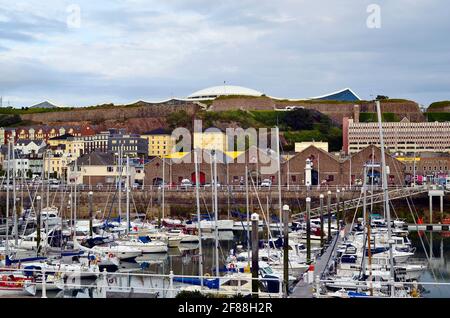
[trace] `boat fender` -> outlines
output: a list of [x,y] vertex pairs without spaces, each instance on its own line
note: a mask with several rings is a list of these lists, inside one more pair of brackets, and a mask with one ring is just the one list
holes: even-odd
[[207,273],[203,276],[208,277],[212,276],[208,273]]

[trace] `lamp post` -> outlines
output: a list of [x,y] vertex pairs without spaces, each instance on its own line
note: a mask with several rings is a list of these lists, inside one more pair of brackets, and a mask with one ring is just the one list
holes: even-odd
[[307,248],[307,264],[310,264],[311,262],[311,228],[310,215],[311,203],[311,199],[312,198],[308,197],[306,199],[306,220]]
[[322,194],[321,193],[319,197],[320,201],[320,224],[321,228],[320,229],[320,238],[321,246],[323,249],[324,243],[324,220],[323,215],[324,199],[324,195]]
[[[258,298],[259,286],[258,282],[259,274],[259,253],[258,230],[259,216],[256,212],[251,215],[252,227],[252,265],[251,269],[252,273],[252,298]],[[249,224],[246,225],[249,226]]]

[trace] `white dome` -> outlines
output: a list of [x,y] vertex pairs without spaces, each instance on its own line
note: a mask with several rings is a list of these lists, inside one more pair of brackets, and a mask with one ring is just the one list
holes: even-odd
[[216,86],[203,89],[193,93],[187,97],[188,99],[203,100],[214,99],[218,97],[218,96],[231,95],[258,96],[264,95],[258,91],[244,87],[238,86],[222,85],[220,86]]

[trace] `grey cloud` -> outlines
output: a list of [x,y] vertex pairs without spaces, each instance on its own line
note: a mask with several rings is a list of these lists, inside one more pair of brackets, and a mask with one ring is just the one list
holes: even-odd
[[[167,73],[154,75],[149,68],[148,75],[107,77],[95,73],[57,70],[52,64],[40,64],[36,61],[22,61],[15,69],[16,79],[0,79],[1,90],[12,95],[60,97],[70,104],[94,104],[113,99],[120,101],[133,101],[139,99],[156,99],[173,96],[185,96],[198,89],[224,82],[251,87],[279,97],[310,97],[345,87],[351,87],[365,99],[375,94],[415,99],[424,104],[440,99],[450,99],[450,85],[447,74],[450,70],[450,45],[447,36],[450,26],[448,4],[443,0],[415,1],[400,0],[394,1],[343,0],[339,1],[265,1],[249,0],[233,1],[174,0],[170,1],[114,1],[100,4],[81,1],[84,28],[68,37],[76,42],[86,42],[88,47],[92,37],[98,43],[109,44],[118,49],[155,38],[157,48],[142,49],[141,56],[150,59],[161,59],[161,52],[169,49],[162,43],[165,37],[179,43],[184,58],[175,60],[167,68]],[[37,17],[27,13],[13,13],[15,22],[0,22],[0,39],[29,42],[36,39],[36,33],[66,33],[64,24],[57,19]],[[367,29],[367,5],[378,1],[382,10],[382,29]],[[3,65],[0,56],[0,67],[12,69],[12,65]],[[125,56],[122,64],[128,64]],[[113,51],[118,54],[124,51]]]

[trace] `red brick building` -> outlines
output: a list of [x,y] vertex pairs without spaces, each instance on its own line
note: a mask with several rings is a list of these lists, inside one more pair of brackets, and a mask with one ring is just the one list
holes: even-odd
[[[280,164],[281,185],[305,185],[304,172],[307,158],[312,161],[312,178],[313,184],[336,185],[345,185],[354,184],[363,179],[363,169],[365,164],[371,162],[380,163],[381,153],[379,148],[371,146],[348,158],[340,158],[315,147],[311,146],[287,160],[282,160]],[[223,154],[218,155],[218,162],[217,166],[218,182],[222,184],[240,185],[245,183],[245,169],[247,168],[254,181],[259,180],[270,179],[274,185],[278,183],[276,156],[267,151],[252,149],[235,158],[230,157]],[[169,159],[164,159],[165,167],[165,183],[180,184],[182,179],[188,179],[195,183],[195,168],[192,157],[190,163],[176,163]],[[386,154],[386,162],[389,167],[388,183],[402,185],[405,179],[405,164]],[[156,184],[162,180],[162,171],[163,159],[155,158],[145,166],[145,184]],[[211,183],[211,166],[208,155],[204,155],[204,161],[199,166],[200,184]],[[380,175],[379,169],[374,169],[373,174],[375,178]],[[267,169],[272,165],[272,169]]]

